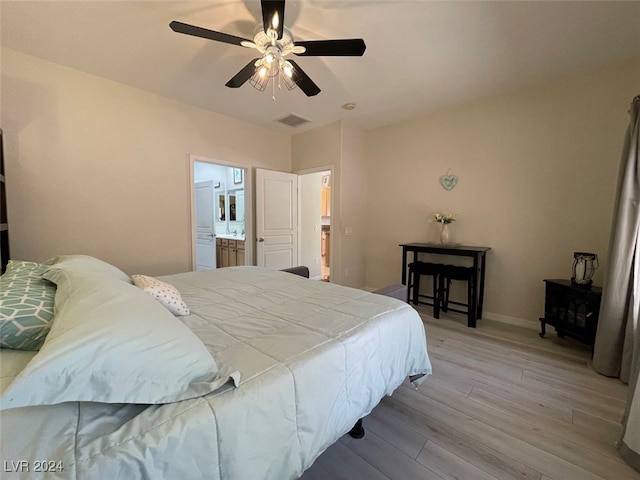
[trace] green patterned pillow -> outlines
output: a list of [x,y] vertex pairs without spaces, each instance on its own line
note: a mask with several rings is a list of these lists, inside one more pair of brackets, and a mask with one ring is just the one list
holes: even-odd
[[0,278],[3,287],[9,286],[10,288],[14,283],[23,284],[23,285],[34,281],[36,282],[49,284],[51,283],[41,278],[41,275],[51,266],[34,262],[9,260],[5,273]]
[[0,347],[22,350],[38,350],[42,345],[50,329],[54,311],[55,285],[39,276],[50,266],[32,262],[16,261],[9,261],[5,274],[0,277]]

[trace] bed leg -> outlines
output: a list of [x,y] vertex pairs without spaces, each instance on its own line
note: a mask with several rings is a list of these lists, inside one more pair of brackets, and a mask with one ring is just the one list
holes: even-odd
[[349,435],[354,438],[357,439],[363,438],[365,435],[365,431],[362,424],[362,419],[359,419],[351,430],[350,429]]

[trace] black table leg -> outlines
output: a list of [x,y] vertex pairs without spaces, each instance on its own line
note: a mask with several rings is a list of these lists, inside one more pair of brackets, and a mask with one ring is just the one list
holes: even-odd
[[469,299],[468,312],[468,327],[476,328],[478,309],[478,305],[477,300],[478,296],[477,281],[477,275],[476,275],[468,280],[468,295]]
[[407,269],[406,264],[407,266],[407,249],[403,246],[402,253],[402,266],[401,283],[406,286],[407,277],[406,279],[407,274],[406,269]]
[[[473,283],[475,283],[475,288],[473,288],[473,304],[474,312],[473,327],[475,327],[475,320],[481,318],[481,311],[480,309],[481,301],[479,298],[481,290],[478,286],[480,284],[482,276],[481,272],[480,261],[480,254],[476,253],[473,257],[473,264],[474,276]],[[472,323],[470,318],[468,326],[472,326],[471,323]],[[471,309],[471,299],[470,297],[469,309]],[[471,284],[472,280],[469,280],[470,284]]]
[[481,253],[480,272],[480,279],[477,285],[478,290],[479,294],[478,305],[478,319],[482,319],[483,309],[484,285],[485,280],[486,262],[486,253]]

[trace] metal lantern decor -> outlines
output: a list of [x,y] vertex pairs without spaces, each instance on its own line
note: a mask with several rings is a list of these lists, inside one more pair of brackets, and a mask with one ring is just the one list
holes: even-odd
[[589,287],[592,283],[592,278],[595,271],[599,266],[597,254],[584,252],[574,252],[574,260],[572,268],[572,277],[571,279],[572,283],[580,286]]

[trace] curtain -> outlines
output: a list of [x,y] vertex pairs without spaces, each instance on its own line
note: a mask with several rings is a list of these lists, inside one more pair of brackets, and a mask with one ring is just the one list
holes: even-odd
[[608,268],[605,277],[599,320],[594,349],[593,368],[604,375],[618,377],[629,385],[626,411],[623,420],[623,432],[619,447],[620,454],[635,468],[640,470],[640,388],[638,375],[640,367],[640,166],[640,95],[633,100],[629,111],[630,122],[626,133],[619,174],[613,222],[610,239]]

